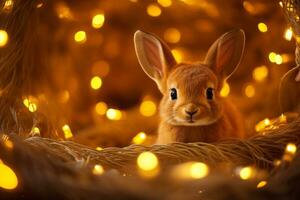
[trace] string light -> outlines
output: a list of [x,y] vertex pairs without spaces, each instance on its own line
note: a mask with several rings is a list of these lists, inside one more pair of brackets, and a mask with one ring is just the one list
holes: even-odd
[[147,11],[148,15],[152,16],[153,17],[157,17],[161,15],[161,11],[160,7],[156,4],[153,3],[153,4],[148,5],[147,7]]
[[250,84],[246,86],[245,89],[245,95],[250,98],[253,97],[254,97],[255,93],[255,89],[253,85]]
[[92,77],[92,78],[90,82],[90,85],[92,89],[96,90],[100,89],[102,85],[102,81],[100,77],[99,76],[96,76]]
[[4,30],[0,30],[0,47],[3,47],[7,44],[8,40],[8,35],[6,31]]
[[257,185],[256,187],[259,188],[261,188],[267,185],[267,181],[260,181]]
[[230,88],[229,84],[225,81],[224,80],[223,86],[220,92],[220,95],[223,97],[227,97],[228,96],[230,92]]
[[270,52],[269,54],[269,58],[270,62],[275,63],[279,65],[282,64],[283,60],[282,56],[279,54],[273,53],[275,52]]
[[268,31],[268,28],[266,24],[262,22],[261,22],[259,23],[258,24],[258,29],[259,31],[264,33]]
[[69,139],[73,137],[72,131],[71,130],[69,126],[70,125],[65,124],[62,128],[62,129],[64,133],[65,139]]
[[74,36],[74,40],[78,43],[85,43],[87,39],[86,34],[86,32],[84,31],[79,31],[75,33]]
[[137,164],[140,169],[146,171],[151,171],[158,167],[158,159],[155,154],[154,154],[150,152],[144,152],[140,154],[137,159]]
[[286,30],[284,34],[284,38],[288,41],[291,41],[293,34],[293,32],[291,28],[290,28],[286,29]]
[[171,172],[174,177],[178,179],[200,179],[206,177],[209,173],[209,168],[205,163],[199,162],[188,162],[179,165],[173,168],[173,169]]
[[282,123],[287,123],[287,117],[283,114],[281,114],[279,118],[279,122]]
[[201,162],[196,162],[191,165],[190,172],[191,177],[196,179],[205,178],[203,177],[207,176],[209,169],[207,165]]
[[143,101],[140,106],[139,109],[140,113],[144,116],[148,117],[153,116],[156,112],[156,105],[153,101],[147,100],[145,101]]
[[100,165],[98,164],[93,167],[93,171],[92,171],[94,175],[102,175],[104,172],[104,168]]
[[181,35],[180,31],[178,29],[174,28],[168,28],[164,33],[164,38],[167,42],[172,43],[176,43],[180,41]]
[[96,147],[97,152],[98,151],[102,151],[103,149],[104,148],[97,146],[99,147]]
[[283,60],[281,55],[277,54],[275,58],[275,63],[278,65],[282,64]]
[[285,151],[286,153],[295,154],[297,150],[297,149],[296,145],[292,143],[288,143],[285,149]]
[[105,17],[104,14],[98,14],[94,16],[92,20],[92,26],[96,29],[98,29],[102,27],[105,21]]
[[268,69],[265,65],[261,65],[263,66],[256,67],[253,71],[252,75],[255,80],[260,82],[264,80],[265,80],[268,75]]
[[107,104],[104,102],[98,102],[95,106],[95,110],[97,114],[101,115],[105,115],[107,110]]
[[37,127],[33,127],[30,134],[34,136],[35,135],[40,135],[40,129]]
[[157,0],[157,1],[161,6],[166,7],[170,7],[172,4],[172,0]]
[[7,190],[11,190],[16,188],[18,184],[18,180],[16,175],[14,171],[8,166],[6,165],[0,160],[0,187],[5,189]]
[[23,104],[27,107],[30,112],[36,112],[37,110],[37,104],[36,104],[32,101],[36,101],[35,98],[29,97],[31,98],[26,98],[23,100]]
[[146,136],[147,137],[145,132],[140,132],[132,139],[132,143],[137,144],[141,144],[146,140]]
[[240,177],[242,180],[246,180],[252,177],[253,173],[253,171],[252,167],[248,167],[250,166],[246,167],[245,167],[241,169],[239,173]]
[[113,120],[120,120],[122,117],[122,112],[119,110],[110,108],[110,109],[107,110],[106,115],[108,119]]

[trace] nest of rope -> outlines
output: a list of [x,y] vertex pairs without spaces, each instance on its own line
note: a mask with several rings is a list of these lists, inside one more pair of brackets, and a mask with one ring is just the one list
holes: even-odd
[[[298,187],[300,183],[300,154],[296,152],[286,152],[287,144],[292,143],[299,147],[300,141],[300,117],[284,126],[268,131],[265,135],[260,134],[246,140],[227,140],[212,144],[204,143],[175,143],[167,145],[155,145],[148,147],[137,145],[133,145],[123,148],[107,148],[100,151],[69,141],[61,141],[39,137],[31,137],[24,140],[17,137],[3,137],[0,146],[0,157],[3,163],[10,167],[15,173],[18,178],[19,183],[16,189],[12,190],[0,189],[0,196],[6,199],[131,199],[229,199],[296,199],[300,194]],[[144,150],[154,153],[159,161],[159,171],[155,176],[149,177],[142,176],[137,165],[137,158]],[[205,163],[209,168],[207,175],[200,178],[181,178],[178,169],[191,161]],[[244,180],[239,175],[239,169],[246,166],[250,166],[252,176]],[[105,171],[101,175],[93,173],[94,165],[101,165]],[[263,180],[263,187],[258,188],[257,184]]]

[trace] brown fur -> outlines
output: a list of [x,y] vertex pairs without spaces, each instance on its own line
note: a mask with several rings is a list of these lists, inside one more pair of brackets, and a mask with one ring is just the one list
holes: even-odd
[[[244,43],[244,34],[240,30],[227,33],[220,37],[211,47],[203,63],[198,62],[189,64],[185,63],[176,64],[176,63],[166,44],[161,41],[153,35],[138,31],[135,35],[135,42],[136,52],[140,63],[146,74],[156,82],[163,95],[160,105],[160,113],[161,121],[159,126],[157,144],[164,144],[174,142],[215,142],[220,139],[229,138],[244,138],[244,130],[243,121],[237,109],[229,102],[224,98],[220,96],[220,91],[225,78],[228,78],[235,70],[239,62],[243,51]],[[207,88],[213,88],[213,99],[207,98],[206,94]],[[170,93],[172,88],[177,90],[177,99],[171,99]],[[187,114],[194,111],[193,115]]]

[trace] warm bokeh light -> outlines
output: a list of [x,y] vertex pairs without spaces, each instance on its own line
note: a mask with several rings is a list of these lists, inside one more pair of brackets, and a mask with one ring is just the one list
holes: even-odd
[[241,169],[239,173],[241,179],[246,180],[252,177],[253,173],[253,171],[252,167],[245,167]]
[[287,123],[287,116],[283,114],[281,114],[279,118],[279,122],[282,123]]
[[102,80],[99,76],[96,76],[92,77],[92,78],[90,82],[90,85],[92,89],[97,90],[101,88],[102,84]]
[[6,165],[0,160],[0,187],[5,189],[7,190],[11,190],[16,188],[18,184],[18,179],[15,173],[10,167]]
[[180,31],[178,29],[174,28],[168,28],[164,33],[164,38],[167,42],[172,43],[176,43],[180,41],[181,35]]
[[93,167],[93,171],[92,171],[94,175],[102,175],[104,172],[104,168],[100,165],[98,164]]
[[110,109],[107,110],[106,115],[108,119],[113,120],[120,120],[122,117],[122,112],[119,110],[110,108]]
[[245,95],[250,98],[254,97],[255,95],[255,89],[253,85],[250,84],[246,86],[245,89]]
[[286,153],[295,154],[297,150],[297,146],[293,143],[288,143],[285,150]]
[[150,152],[144,152],[140,154],[137,159],[137,164],[140,169],[146,171],[151,171],[157,168],[158,166],[158,159],[155,154],[154,154]]
[[224,80],[223,86],[220,92],[220,95],[223,97],[227,97],[228,96],[230,92],[230,88],[229,84],[225,81]]
[[135,144],[141,144],[146,140],[146,136],[147,137],[145,132],[139,132],[134,138],[133,136],[132,143]]
[[189,162],[185,163],[175,166],[171,172],[171,174],[175,177],[173,178],[182,179],[200,179],[206,177],[209,173],[209,168],[205,163],[199,162]]
[[256,187],[259,188],[261,188],[267,185],[267,181],[260,181],[257,185]]
[[7,44],[8,40],[8,35],[6,31],[4,30],[0,30],[0,47],[3,47]]
[[40,129],[37,127],[33,127],[31,131],[31,135],[40,135]]
[[268,57],[269,57],[270,62],[275,63],[276,59],[276,55],[278,55],[274,52],[270,52]]
[[181,49],[177,48],[173,49],[171,50],[173,51],[171,51],[176,61],[179,63],[183,61],[183,53]]
[[6,148],[11,150],[12,148],[13,150],[14,145],[12,141],[8,138],[9,139],[4,140],[4,145]]
[[96,147],[97,152],[98,151],[102,151],[103,149],[104,148],[97,146],[99,147]]
[[97,29],[101,28],[103,25],[105,21],[105,17],[104,14],[98,14],[94,16],[92,20],[92,26]]
[[148,5],[147,10],[148,15],[153,16],[151,17],[156,17],[160,16],[162,11],[161,11],[160,7],[156,4],[153,3],[153,4]]
[[153,116],[156,112],[156,104],[154,102],[149,100],[146,100],[142,102],[139,108],[140,113],[144,116],[148,117]]
[[104,102],[98,102],[95,106],[95,110],[97,114],[101,115],[105,115],[107,110],[107,104]]
[[195,162],[197,163],[193,163],[190,168],[190,172],[189,172],[191,177],[197,179],[203,178],[208,175],[209,170],[208,166],[204,163],[200,162]]
[[262,22],[261,21],[258,25],[258,29],[259,31],[264,33],[268,31],[268,28],[266,24]]
[[277,54],[275,57],[275,63],[279,65],[282,64],[283,60],[281,55]]
[[23,104],[27,107],[30,112],[36,112],[37,110],[37,104],[33,102],[34,101],[29,98],[25,98],[24,100],[23,98]]
[[286,29],[286,30],[284,34],[284,38],[288,41],[292,41],[291,40],[293,36],[293,32],[291,28],[290,28]]
[[261,81],[265,80],[268,75],[269,71],[268,73],[268,69],[265,65],[261,65],[263,66],[256,67],[253,71],[252,75],[255,80],[260,82]]
[[157,1],[161,6],[166,7],[170,7],[172,4],[172,0],[157,0]]
[[73,137],[72,131],[71,130],[69,126],[70,125],[65,124],[62,128],[62,129],[64,133],[65,139],[69,139]]
[[78,43],[82,43],[86,42],[87,38],[86,36],[86,32],[84,31],[79,31],[75,33],[74,36],[74,40]]
[[9,12],[13,9],[14,3],[14,1],[12,0],[6,0],[3,7],[3,11],[8,12]]

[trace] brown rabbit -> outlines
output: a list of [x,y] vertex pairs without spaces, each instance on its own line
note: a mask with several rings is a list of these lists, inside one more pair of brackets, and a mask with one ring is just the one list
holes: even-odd
[[211,46],[203,62],[189,63],[181,63],[177,64],[172,54],[167,45],[154,35],[140,31],[137,31],[134,36],[134,41],[136,53],[140,64],[147,75],[157,83],[159,89],[163,95],[160,105],[160,111],[161,121],[159,127],[157,143],[164,144],[174,142],[214,142],[220,139],[232,137],[242,138],[244,134],[243,125],[240,114],[233,105],[219,95],[221,89],[224,81],[235,71],[243,53],[245,40],[244,32],[241,30],[234,30],[223,35]]

